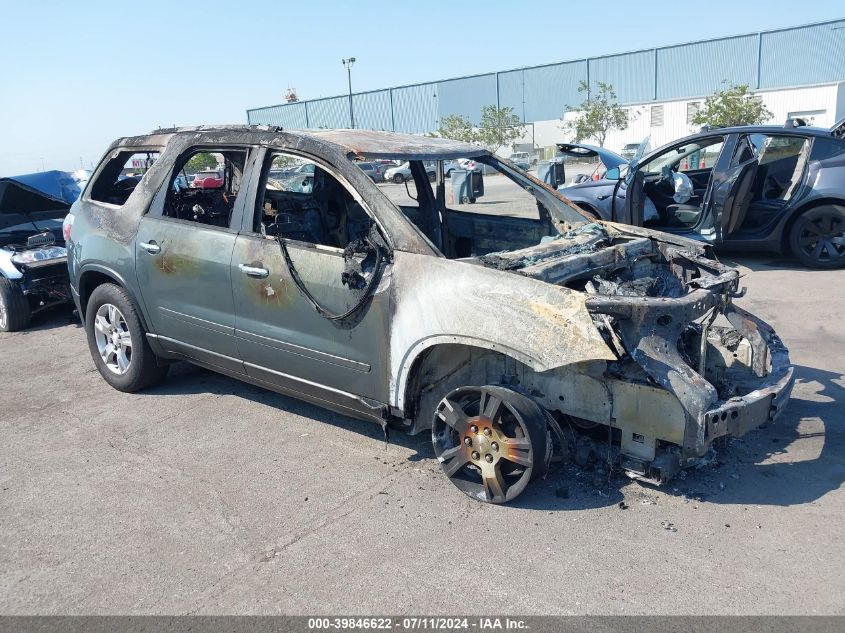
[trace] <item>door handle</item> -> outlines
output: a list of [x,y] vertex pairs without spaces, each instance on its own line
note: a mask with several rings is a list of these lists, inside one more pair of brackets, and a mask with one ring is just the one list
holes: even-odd
[[248,276],[256,278],[265,278],[269,276],[269,270],[265,268],[251,266],[243,264],[239,264],[239,268],[242,272]]
[[151,254],[157,254],[161,251],[161,247],[154,241],[151,240],[150,242],[141,242],[139,245],[142,249]]

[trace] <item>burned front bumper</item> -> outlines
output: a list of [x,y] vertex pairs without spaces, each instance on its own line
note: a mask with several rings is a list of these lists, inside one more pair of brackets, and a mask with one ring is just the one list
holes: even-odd
[[750,393],[735,396],[708,409],[704,416],[705,427],[705,441],[707,445],[714,439],[725,435],[741,436],[749,431],[778,418],[789,399],[794,382],[794,368],[790,363],[788,351],[772,328],[760,319],[734,305],[726,315],[732,324],[750,342],[756,367],[752,366],[753,372],[765,375]]
[[[684,419],[659,421],[629,418],[614,421],[622,430],[622,456],[624,468],[633,476],[658,482],[666,481],[679,468],[690,465],[703,456],[714,439],[728,435],[739,436],[776,418],[787,403],[793,384],[793,370],[787,350],[770,326],[732,303],[737,289],[738,272],[708,261],[715,271],[690,283],[691,291],[680,297],[655,297],[595,295],[588,299],[587,306],[591,313],[612,319],[614,328],[644,382],[670,392],[680,404]],[[714,384],[712,363],[719,351],[731,362],[743,351],[747,357],[741,368],[744,376],[728,392],[724,384]],[[726,349],[716,350],[707,330],[718,315],[726,316],[733,334],[743,345],[733,353]],[[642,389],[642,398],[648,397],[648,389]]]
[[61,258],[42,263],[27,264],[21,266],[22,275],[18,280],[23,294],[29,298],[33,312],[55,305],[71,301],[69,279],[66,258]]

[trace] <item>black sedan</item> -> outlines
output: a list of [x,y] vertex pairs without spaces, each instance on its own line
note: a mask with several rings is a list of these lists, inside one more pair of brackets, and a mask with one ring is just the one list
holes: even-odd
[[581,207],[605,219],[672,232],[736,251],[767,251],[795,255],[805,266],[828,269],[845,266],[845,119],[830,129],[808,127],[790,119],[785,126],[748,126],[706,130],[671,143],[630,162],[602,148],[571,144],[559,144],[560,153],[581,157],[591,152],[599,156],[607,170],[603,179],[560,186],[559,191]]

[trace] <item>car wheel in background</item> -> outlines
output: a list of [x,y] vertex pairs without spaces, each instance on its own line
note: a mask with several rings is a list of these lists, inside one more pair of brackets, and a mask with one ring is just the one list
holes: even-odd
[[429,181],[430,182],[435,182],[436,180],[436,172],[429,172],[427,173]]
[[845,208],[835,205],[825,205],[812,208],[800,214],[791,227],[789,238],[791,251],[801,263],[809,267],[820,269],[832,269],[845,266]]
[[396,174],[392,177],[392,181],[397,184],[401,184],[403,183],[405,179],[403,175],[401,174]]
[[135,306],[125,289],[113,284],[102,284],[95,289],[88,301],[86,309],[85,327],[90,353],[102,377],[115,389],[126,392],[134,392],[159,382],[167,373],[167,366],[159,363],[146,338],[146,334]]
[[505,387],[497,386],[460,387],[447,394],[436,407],[432,428],[432,439],[435,453],[443,471],[456,487],[469,496],[482,501],[499,504],[510,501],[523,492],[530,480],[546,471],[551,451],[551,441],[544,412],[540,406],[529,397]]
[[0,277],[0,331],[7,332],[15,332],[26,328],[30,324],[31,312],[28,301],[18,285],[4,277]]

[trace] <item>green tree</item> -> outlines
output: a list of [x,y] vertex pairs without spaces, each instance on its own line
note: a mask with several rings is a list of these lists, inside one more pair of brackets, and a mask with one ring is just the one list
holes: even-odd
[[625,109],[617,104],[617,96],[611,83],[597,82],[597,90],[591,91],[587,82],[581,81],[578,89],[579,93],[587,93],[587,98],[577,107],[566,106],[566,110],[572,112],[578,112],[577,118],[567,123],[566,127],[573,131],[575,138],[575,142],[591,139],[595,140],[599,146],[603,147],[609,132],[613,130],[625,130],[628,126],[628,114]]
[[711,96],[706,99],[703,106],[692,119],[692,123],[696,125],[708,125],[713,128],[728,127],[742,125],[753,125],[763,123],[773,116],[759,98],[755,97],[746,84],[736,85],[731,84],[726,89],[718,90]]
[[440,124],[437,131],[433,133],[433,136],[470,143],[478,143],[478,135],[472,123],[466,118],[460,115],[448,115],[440,120]]
[[187,162],[185,166],[185,170],[190,173],[197,173],[204,170],[215,169],[218,164],[218,160],[213,154],[205,152],[200,152],[191,157]]
[[495,104],[482,107],[480,126],[477,132],[478,137],[477,141],[490,151],[494,153],[502,147],[511,145],[524,136],[525,128],[522,124],[519,116],[514,113],[514,109],[510,107],[498,108]]

